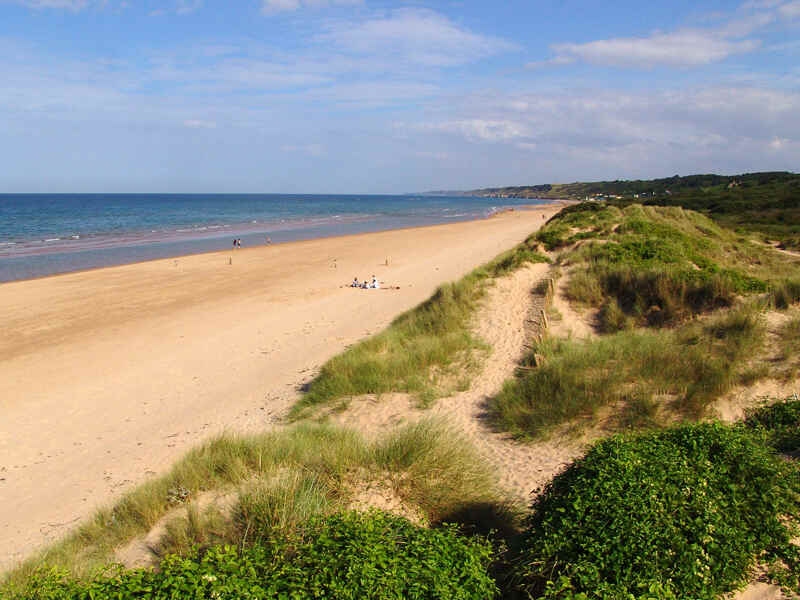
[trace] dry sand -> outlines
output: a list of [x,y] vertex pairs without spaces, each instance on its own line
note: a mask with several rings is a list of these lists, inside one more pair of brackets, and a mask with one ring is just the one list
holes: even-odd
[[531,294],[537,284],[549,274],[549,265],[536,264],[523,267],[496,281],[475,317],[474,330],[489,346],[491,352],[474,378],[469,389],[446,398],[440,398],[431,409],[421,409],[413,399],[404,394],[387,394],[380,398],[370,396],[353,400],[345,411],[331,413],[332,421],[353,426],[364,433],[379,434],[392,426],[428,418],[438,419],[469,440],[478,452],[491,466],[503,491],[509,499],[525,507],[533,498],[533,493],[584,451],[584,445],[574,439],[553,437],[545,441],[526,443],[515,441],[507,432],[494,432],[485,417],[487,400],[499,392],[504,382],[512,377],[533,337],[542,334],[541,323],[537,317],[544,305],[543,297]]
[[[162,260],[0,285],[0,569],[7,568],[63,533],[134,484],[161,473],[187,449],[219,431],[264,429],[279,421],[296,396],[298,386],[309,380],[321,363],[354,342],[386,326],[394,316],[427,298],[439,283],[455,279],[525,238],[560,208],[553,206],[537,210],[508,212],[487,220],[302,242]],[[388,289],[365,291],[342,287],[356,276],[362,279],[375,273]]]

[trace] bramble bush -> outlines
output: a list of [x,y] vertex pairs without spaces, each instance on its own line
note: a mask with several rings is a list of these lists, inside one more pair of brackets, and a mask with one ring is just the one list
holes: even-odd
[[348,512],[313,520],[296,537],[267,539],[258,545],[239,550],[230,546],[216,547],[184,557],[173,555],[162,561],[159,571],[144,569],[126,570],[119,568],[100,574],[88,581],[76,580],[56,571],[42,571],[28,583],[27,592],[15,598],[30,600],[86,600],[95,598],[142,599],[208,598],[238,600],[272,598],[301,600],[313,598],[395,600],[415,599],[484,600],[496,597],[497,589],[488,571],[492,551],[489,542],[480,538],[465,538],[452,525],[432,530],[418,527],[405,519],[375,511],[367,513]]
[[800,550],[790,542],[797,531],[799,481],[797,465],[779,459],[771,449],[761,444],[743,428],[714,424],[701,424],[630,437],[618,436],[605,440],[549,483],[535,502],[517,558],[515,573],[520,590],[532,597],[549,599],[640,598],[666,599],[677,598],[712,599],[745,583],[757,559],[772,565],[774,579],[785,585],[798,586],[791,574],[800,571]]

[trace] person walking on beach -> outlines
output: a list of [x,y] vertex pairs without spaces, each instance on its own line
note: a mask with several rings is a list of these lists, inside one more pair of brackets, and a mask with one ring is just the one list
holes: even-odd
[[241,239],[239,238],[237,238],[237,248],[241,248]]
[[237,246],[237,240],[235,237],[233,240],[233,248],[235,249]]

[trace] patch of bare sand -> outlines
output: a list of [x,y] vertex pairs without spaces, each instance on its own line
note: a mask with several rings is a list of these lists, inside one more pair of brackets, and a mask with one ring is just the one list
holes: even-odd
[[[768,377],[746,386],[739,385],[716,401],[712,406],[711,414],[726,422],[734,422],[742,419],[747,410],[771,399],[782,399],[794,395],[800,394],[800,381],[794,378],[780,378]],[[767,339],[763,358],[755,358],[756,362],[765,363],[771,372],[778,368],[782,360],[781,353],[777,340],[781,328],[798,315],[797,311],[773,311],[764,313]]]
[[432,417],[443,421],[464,435],[496,471],[500,485],[517,501],[526,505],[531,499],[531,494],[582,453],[583,447],[570,440],[551,439],[547,442],[519,443],[506,434],[493,431],[485,418],[485,402],[500,390],[504,382],[513,376],[532,333],[528,322],[542,309],[541,298],[535,298],[531,291],[547,276],[549,267],[543,263],[524,267],[508,276],[498,279],[490,290],[475,320],[475,331],[491,348],[490,354],[468,390],[436,401],[435,405],[427,410],[418,408],[408,396],[403,394],[387,394],[380,398],[368,397],[354,399],[344,411],[331,415],[333,421],[353,426],[360,431],[376,434],[392,426]]
[[154,567],[159,563],[161,553],[159,547],[167,530],[167,524],[174,519],[185,517],[190,507],[201,513],[209,508],[215,508],[224,514],[229,514],[239,494],[228,490],[212,490],[214,491],[203,492],[186,504],[177,506],[166,514],[143,536],[138,536],[123,546],[117,549],[115,553],[115,561],[129,568]]
[[569,270],[556,282],[556,292],[553,296],[551,308],[561,316],[557,319],[551,319],[549,331],[553,336],[567,338],[572,337],[581,339],[596,336],[597,309],[586,309],[580,312],[566,299],[566,289],[569,279]]
[[404,501],[396,492],[390,481],[383,481],[369,480],[361,487],[355,490],[349,505],[350,510],[367,511],[371,509],[379,509],[405,518],[418,525],[423,525],[427,524],[427,519],[422,512]]

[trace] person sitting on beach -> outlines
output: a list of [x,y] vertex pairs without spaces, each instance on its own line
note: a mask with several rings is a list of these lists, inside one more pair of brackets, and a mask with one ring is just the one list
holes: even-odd
[[357,277],[354,277],[354,279],[351,285],[351,287],[360,287],[359,281],[358,281]]
[[360,288],[361,287],[363,289],[368,289],[369,287],[367,279],[365,278],[361,284]]
[[374,275],[372,277],[372,282],[370,287],[373,289],[379,289],[380,286],[378,281]]

